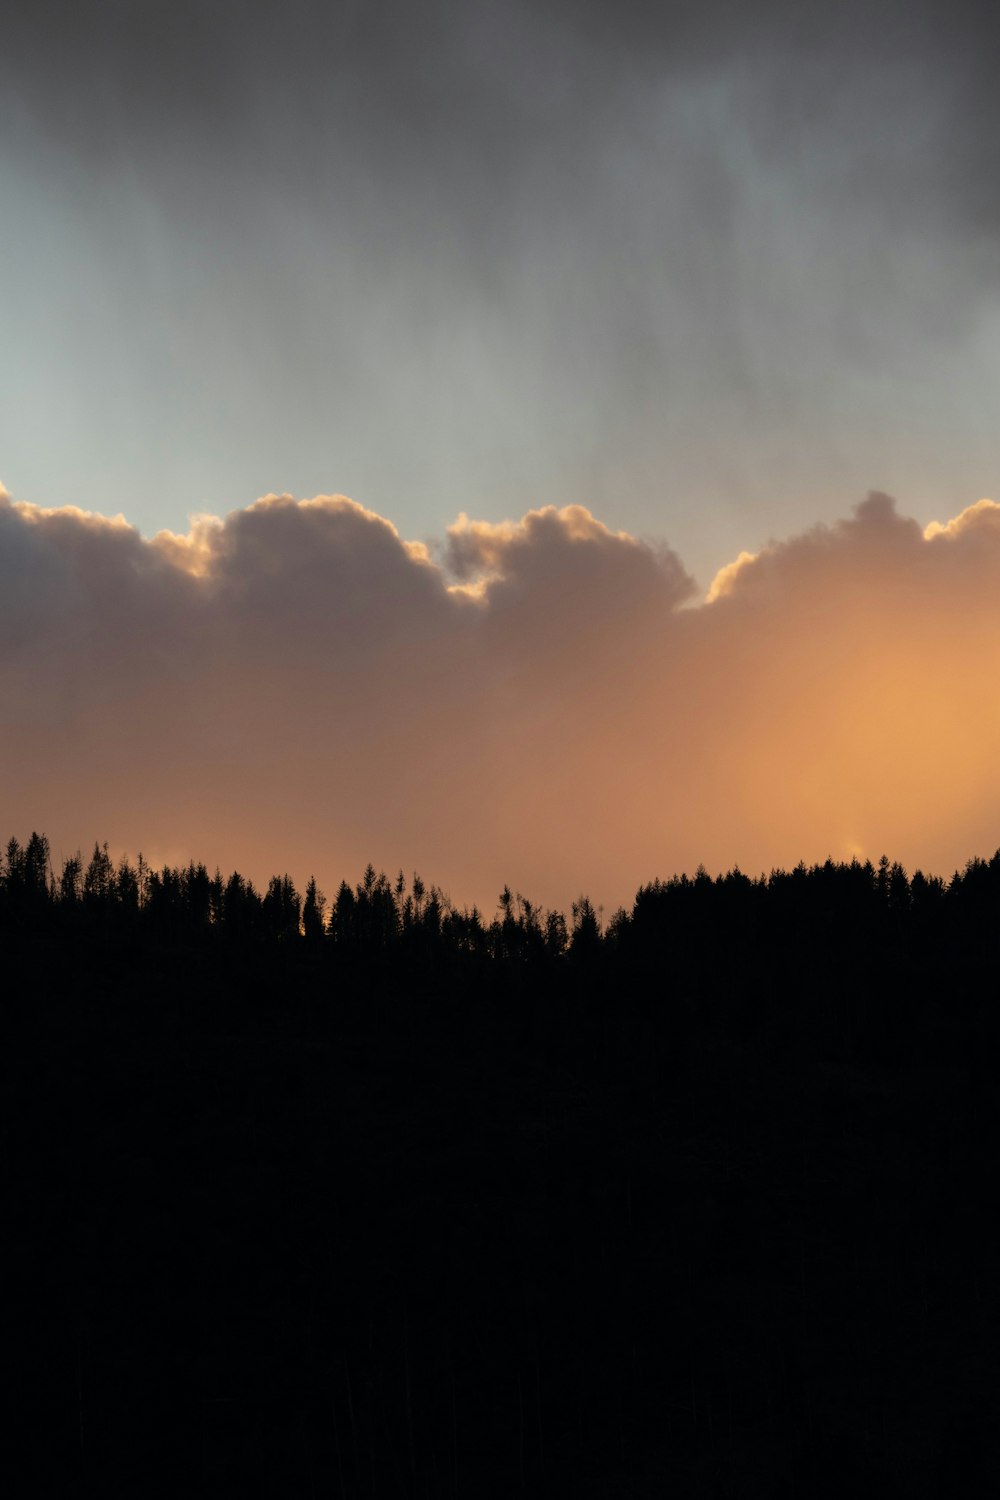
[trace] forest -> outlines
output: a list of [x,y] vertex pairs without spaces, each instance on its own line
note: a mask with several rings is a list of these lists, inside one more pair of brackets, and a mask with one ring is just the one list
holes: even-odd
[[105,844],[54,869],[45,836],[35,833],[0,858],[0,957],[8,1279],[3,1340],[19,1371],[16,1431],[36,1494],[211,1496],[813,1496],[863,1492],[912,1496],[995,1491],[998,1286],[996,1202],[1000,852],[941,879],[882,860],[653,880],[609,918],[582,895],[564,916],[504,887],[492,914],[459,907],[418,877],[365,871],[330,897],[278,875],[261,891],[241,876],[112,860]]

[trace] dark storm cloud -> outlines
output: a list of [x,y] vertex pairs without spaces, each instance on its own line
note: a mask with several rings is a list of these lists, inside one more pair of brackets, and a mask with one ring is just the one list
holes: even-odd
[[[802,301],[820,279],[849,326],[867,290],[892,280],[882,321],[908,358],[903,323],[915,314],[926,336],[948,340],[973,317],[976,287],[996,282],[996,256],[972,242],[996,225],[1000,99],[990,71],[993,7],[967,0],[955,6],[898,0],[869,3],[588,3],[352,3],[132,0],[41,0],[8,20],[0,62],[0,127],[10,150],[51,174],[39,154],[56,150],[86,165],[92,194],[132,192],[157,204],[168,233],[186,234],[261,276],[268,269],[308,285],[313,240],[343,267],[362,263],[390,294],[402,284],[425,311],[407,305],[398,338],[429,340],[465,295],[476,300],[476,338],[490,354],[487,315],[536,321],[535,361],[576,365],[576,403],[642,402],[663,380],[665,342],[695,343],[716,388],[761,382],[740,346],[740,303],[767,317],[741,269],[769,251],[752,243],[737,208],[769,175],[784,183],[789,206],[771,204],[772,216],[795,211],[821,225],[833,261],[849,266],[838,279],[812,249]],[[937,285],[931,294],[900,261],[898,241],[909,232],[929,238]],[[662,278],[702,316],[699,334],[661,326]],[[877,365],[887,351],[866,332],[867,310],[843,334],[847,358]],[[308,344],[308,311],[299,328],[294,295],[281,297],[284,335]],[[941,245],[961,245],[961,257],[946,276]],[[612,374],[586,375],[603,356]]]
[[1000,98],[991,78],[992,8],[974,3],[664,3],[306,3],[41,0],[7,19],[0,55],[0,246],[7,294],[0,302],[0,465],[16,491],[56,505],[71,488],[92,508],[126,509],[145,530],[184,525],[189,509],[224,509],[258,490],[348,490],[377,509],[397,508],[410,534],[438,532],[460,508],[500,517],[516,505],[585,502],[617,525],[671,534],[703,581],[742,543],[799,528],[873,481],[912,496],[920,514],[944,491],[955,505],[995,488],[995,344],[988,315],[1000,268],[991,236],[998,213]]
[[[110,155],[143,154],[152,170],[176,149],[197,172],[199,153],[238,160],[247,174],[301,174],[303,187],[338,155],[357,170],[434,182],[445,196],[471,186],[445,180],[476,161],[486,178],[471,187],[477,199],[532,166],[524,151],[531,143],[568,156],[614,124],[633,92],[732,67],[748,94],[744,119],[768,152],[793,156],[824,121],[855,136],[854,184],[879,171],[880,140],[913,128],[910,110],[924,108],[929,135],[914,145],[924,183],[979,223],[989,218],[997,191],[988,173],[996,158],[1000,109],[990,62],[998,30],[994,6],[972,0],[945,7],[927,0],[856,0],[836,6],[790,0],[748,5],[731,0],[669,4],[543,1],[532,5],[432,0],[428,4],[237,0],[100,0],[38,0],[6,17],[1,71],[6,129],[24,121],[71,150],[108,165]],[[845,99],[862,108],[852,119],[837,118]]]

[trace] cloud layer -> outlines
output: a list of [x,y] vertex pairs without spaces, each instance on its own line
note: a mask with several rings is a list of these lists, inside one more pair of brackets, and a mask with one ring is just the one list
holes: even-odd
[[491,906],[504,881],[542,902],[565,905],[583,889],[607,906],[628,901],[638,882],[698,865],[759,871],[778,863],[882,853],[941,872],[1000,843],[1000,507],[983,500],[946,524],[922,528],[873,494],[845,520],[741,556],[718,575],[705,602],[674,552],[607,528],[582,506],[540,509],[498,526],[461,517],[434,551],[403,539],[389,522],[345,498],[269,496],[246,509],[146,540],[126,522],[73,509],[41,510],[0,494],[0,768],[6,831],[44,830],[64,855],[98,837],[156,860],[198,858],[262,878],[280,868],[330,884],[366,863],[419,870],[460,901]]

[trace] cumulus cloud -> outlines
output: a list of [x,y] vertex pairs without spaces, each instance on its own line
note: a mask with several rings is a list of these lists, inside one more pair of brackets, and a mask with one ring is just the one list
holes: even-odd
[[983,500],[952,520],[923,528],[874,493],[843,520],[741,555],[718,574],[703,602],[674,552],[608,528],[582,506],[537,509],[503,525],[459,518],[439,547],[406,541],[390,522],[340,495],[304,501],[272,495],[224,518],[198,517],[186,535],[161,533],[148,541],[126,522],[74,509],[44,510],[0,496],[0,764],[8,832],[44,829],[63,854],[98,837],[154,859],[200,858],[262,878],[280,867],[332,883],[366,863],[420,870],[459,900],[491,905],[504,881],[543,901],[564,905],[583,889],[608,906],[628,900],[639,881],[693,867],[764,869],[780,863],[883,852],[940,871],[1000,844],[1000,586],[1000,506]]

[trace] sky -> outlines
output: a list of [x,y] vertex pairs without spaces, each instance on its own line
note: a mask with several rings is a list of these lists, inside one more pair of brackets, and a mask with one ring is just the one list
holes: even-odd
[[419,539],[438,538],[461,511],[496,522],[534,506],[584,504],[610,525],[668,541],[704,585],[738,551],[842,514],[873,488],[893,493],[924,524],[994,490],[1000,327],[998,238],[1000,107],[991,65],[996,28],[987,4],[876,0],[860,3],[560,0],[318,4],[315,0],[38,0],[6,17],[0,60],[0,478],[20,500],[124,514],[147,535],[201,513],[225,514],[267,493],[346,493]]
[[993,72],[998,27],[985,3],[618,0],[316,4],[314,0],[37,0],[5,19],[0,78],[0,754],[11,832],[39,825],[66,851],[97,836],[155,855],[338,875],[353,861],[416,864],[463,899],[485,902],[499,878],[563,906],[582,888],[608,905],[674,868],[887,852],[931,867],[1000,845],[987,761],[1000,751],[992,711],[994,512],[976,502],[1000,494],[1000,99]]

